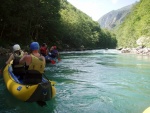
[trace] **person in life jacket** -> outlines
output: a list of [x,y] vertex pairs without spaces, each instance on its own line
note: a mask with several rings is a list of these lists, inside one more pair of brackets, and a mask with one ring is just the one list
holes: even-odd
[[8,60],[7,59],[6,64],[9,64],[10,62],[16,58],[16,59],[20,58],[25,54],[26,54],[28,53],[24,53],[21,49],[19,44],[15,44],[13,47],[13,52],[10,56]]
[[26,65],[22,64],[19,64],[19,60],[20,60],[22,56],[23,58],[23,55],[29,54],[27,52],[23,52],[21,49],[19,44],[15,44],[13,47],[13,52],[10,56],[8,60],[7,59],[6,64],[8,64],[13,60],[12,66],[14,74],[24,73],[24,68],[25,70],[24,66]]
[[50,49],[49,56],[53,58],[57,58],[55,57],[59,58],[59,54],[56,46],[52,46]]
[[41,47],[40,48],[40,53],[44,56],[46,56],[48,52],[46,43],[43,43]]
[[26,55],[21,58],[19,63],[22,64],[26,63],[26,65],[28,68],[27,67],[27,72],[25,76],[24,77],[24,82],[26,83],[35,84],[33,83],[38,83],[42,81],[42,75],[44,72],[45,66],[46,64],[44,56],[43,56],[38,52],[39,50],[39,43],[37,42],[32,42],[30,45],[31,54],[30,55]]

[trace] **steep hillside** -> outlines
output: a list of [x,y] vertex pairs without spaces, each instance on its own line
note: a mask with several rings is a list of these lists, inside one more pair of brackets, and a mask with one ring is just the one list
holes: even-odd
[[60,32],[62,38],[61,41],[63,45],[64,43],[66,47],[65,48],[69,47],[70,48],[80,48],[82,47],[91,49],[92,48],[115,48],[117,43],[116,40],[116,39],[113,34],[107,31],[101,29],[98,22],[91,20],[93,19],[86,14],[79,10],[75,7],[65,0],[61,0],[60,5],[61,10],[60,8],[59,14],[61,15],[61,34]]
[[115,48],[116,46],[116,39],[113,34],[109,33],[111,32],[104,31],[100,28],[99,23],[92,20],[92,18],[87,15],[76,8],[72,5],[66,0],[21,0],[18,1],[14,0],[1,0],[0,9],[0,46],[5,47],[11,46],[15,44],[16,43],[21,44],[19,45],[24,46],[28,45],[31,41],[38,41],[41,45],[44,41],[45,44],[46,42],[48,46],[56,45],[59,49],[63,50],[67,49],[68,50],[80,50],[80,48],[88,49],[103,48]]
[[138,46],[137,43],[138,39],[141,39],[142,41],[142,45],[149,47],[150,47],[150,30],[149,32],[150,28],[150,0],[141,0],[134,8],[133,6],[133,10],[117,30],[116,32],[116,36],[118,41],[118,46],[121,47],[134,47]]
[[133,8],[133,3],[132,5],[126,6],[120,9],[116,10],[114,10],[106,14],[99,19],[98,22],[100,24],[101,28],[105,28],[109,30],[113,29],[114,27],[122,23],[127,15],[130,13],[132,6]]

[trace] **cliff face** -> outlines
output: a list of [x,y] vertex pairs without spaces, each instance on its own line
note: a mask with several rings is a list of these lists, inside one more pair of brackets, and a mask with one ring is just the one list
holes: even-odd
[[130,12],[133,5],[128,5],[130,6],[126,6],[120,9],[116,10],[114,10],[106,14],[99,19],[98,22],[100,24],[101,28],[105,28],[110,30],[114,28],[115,26],[119,25],[123,22],[125,18]]

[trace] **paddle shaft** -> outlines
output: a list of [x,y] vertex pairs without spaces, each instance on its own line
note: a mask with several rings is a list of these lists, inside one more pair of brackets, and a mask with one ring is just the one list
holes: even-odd
[[4,65],[0,70],[0,74],[2,74],[3,68],[6,66]]
[[57,83],[53,81],[50,81],[48,77],[44,74],[43,74],[45,78],[49,81],[54,85]]
[[49,80],[47,76],[44,74],[43,74],[46,79]]

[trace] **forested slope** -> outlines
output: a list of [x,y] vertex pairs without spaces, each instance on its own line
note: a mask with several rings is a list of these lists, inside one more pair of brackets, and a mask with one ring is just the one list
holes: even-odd
[[88,16],[74,7],[65,0],[18,0],[20,1],[12,0],[1,0],[0,9],[0,45],[5,47],[10,46],[12,46],[14,43],[18,43],[23,46],[28,45],[29,45],[31,41],[38,41],[41,45],[41,43],[46,42],[49,46],[53,45],[57,45],[59,49],[79,49],[83,47],[91,49],[98,48],[115,48],[117,43],[114,35],[107,31],[102,30],[97,22],[94,21]]
[[150,0],[141,0],[134,8],[134,9],[130,14],[119,28],[115,31],[118,43],[118,47],[136,47],[137,45],[136,41],[140,38],[143,37],[144,37],[143,40],[144,38],[146,42],[144,46],[150,47]]
[[9,45],[11,45],[15,43],[19,43],[22,45],[27,45],[32,41],[39,41],[39,42],[43,41],[47,42],[48,41],[54,41],[56,40],[54,36],[55,36],[58,34],[58,30],[60,21],[60,16],[59,12],[60,8],[60,4],[59,0],[18,0],[20,1],[12,0],[1,0],[0,9],[0,45],[3,46],[11,44]]

